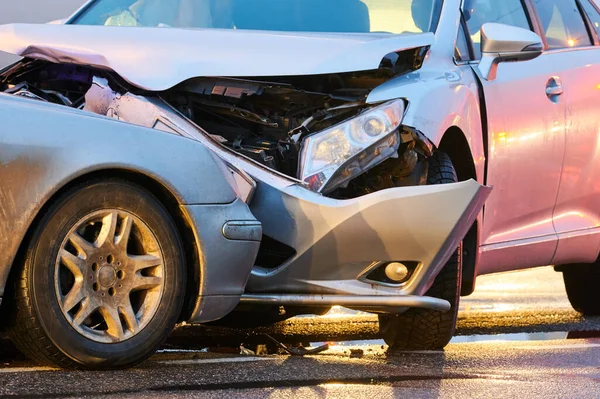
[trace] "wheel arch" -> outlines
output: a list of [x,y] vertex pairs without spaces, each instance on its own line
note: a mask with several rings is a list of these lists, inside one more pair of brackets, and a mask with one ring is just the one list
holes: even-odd
[[451,159],[455,168],[459,181],[465,181],[471,179],[478,180],[474,159],[466,136],[462,130],[458,127],[454,126],[447,129],[443,135],[438,148],[441,151],[447,154]]
[[[39,209],[20,244],[16,255],[10,267],[11,269],[6,284],[5,296],[11,295],[12,291],[11,283],[18,272],[18,266],[22,261],[27,248],[31,241],[33,233],[39,224],[41,219],[47,210],[63,195],[75,186],[94,180],[116,179],[135,184],[151,192],[165,208],[173,220],[180,235],[184,246],[187,277],[184,306],[178,320],[187,320],[193,309],[200,284],[200,256],[192,226],[190,222],[180,207],[180,203],[175,195],[165,185],[153,178],[143,173],[124,169],[112,168],[92,171],[78,176],[67,182],[57,189]],[[7,318],[0,316],[0,328]],[[2,309],[1,315],[6,313],[7,309]]]
[[[453,126],[446,130],[438,147],[439,150],[447,154],[450,158],[454,166],[459,181],[465,181],[471,179],[478,181],[477,171],[469,143],[465,134],[459,127]],[[466,296],[472,294],[475,288],[479,255],[479,231],[481,220],[482,219],[478,218],[468,232],[463,241],[462,266],[462,278],[461,295]]]

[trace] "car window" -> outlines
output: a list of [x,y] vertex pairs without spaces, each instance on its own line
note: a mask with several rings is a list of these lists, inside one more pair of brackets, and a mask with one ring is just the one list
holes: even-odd
[[248,0],[96,0],[68,23],[85,25],[135,26],[158,27],[241,29],[279,31],[363,33],[377,32],[394,33],[410,33],[435,32],[439,19],[443,0]]
[[585,12],[588,16],[591,22],[593,27],[600,36],[600,13],[596,7],[588,0],[581,0],[581,4]]
[[575,0],[533,0],[538,13],[542,27],[546,34],[549,49],[556,49],[573,47],[590,46],[592,43],[590,36],[579,9]]
[[522,2],[521,0],[465,0],[463,4],[463,12],[472,40],[476,58],[481,59],[481,36],[480,32],[483,25],[491,22],[504,24],[531,30],[531,26]]
[[471,59],[469,51],[469,46],[466,34],[464,29],[463,24],[460,24],[456,43],[455,52],[455,59],[458,61],[468,61]]

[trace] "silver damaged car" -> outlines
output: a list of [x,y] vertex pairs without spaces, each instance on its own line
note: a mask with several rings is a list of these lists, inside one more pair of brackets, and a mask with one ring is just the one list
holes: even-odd
[[[477,275],[549,264],[561,264],[572,303],[584,313],[598,312],[598,302],[588,298],[598,252],[596,216],[600,209],[586,200],[598,192],[569,182],[575,173],[587,182],[596,171],[582,166],[594,147],[567,144],[569,134],[597,139],[597,117],[576,97],[600,99],[595,86],[583,84],[586,77],[596,75],[598,9],[586,0],[444,0],[92,0],[61,25],[0,25],[0,49],[24,58],[0,72],[0,249],[0,290],[4,325],[19,348],[36,360],[65,367],[106,368],[131,366],[149,356],[166,338],[177,321],[247,327],[266,325],[300,314],[322,314],[335,305],[379,314],[381,334],[391,347],[402,349],[442,349],[453,336],[460,295],[472,293]],[[560,17],[570,25],[562,31],[549,23]]]

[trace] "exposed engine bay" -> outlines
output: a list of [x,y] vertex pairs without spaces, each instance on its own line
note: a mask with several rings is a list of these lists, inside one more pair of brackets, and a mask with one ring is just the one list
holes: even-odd
[[[367,95],[376,87],[395,77],[420,68],[428,48],[423,47],[386,55],[378,70],[320,75],[244,79],[220,77],[191,79],[163,92],[148,92],[132,86],[114,73],[89,67],[25,59],[0,74],[0,92],[84,110],[135,123],[137,118],[125,117],[119,111],[124,101],[157,103],[162,102],[206,132],[220,144],[269,168],[302,181],[311,189],[338,198],[349,198],[392,187],[423,184],[426,179],[426,158],[431,155],[432,147],[422,134],[401,124],[406,105],[403,99],[380,104],[366,104]],[[147,126],[168,131],[155,123]]]

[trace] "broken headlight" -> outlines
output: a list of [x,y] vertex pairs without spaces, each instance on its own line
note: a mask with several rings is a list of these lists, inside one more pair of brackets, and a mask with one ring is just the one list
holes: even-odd
[[400,143],[400,139],[398,129],[402,121],[405,108],[404,100],[394,100],[368,110],[353,118],[307,137],[303,142],[300,165],[299,178],[309,186],[311,190],[319,192],[327,192],[339,187],[369,169],[397,153]]

